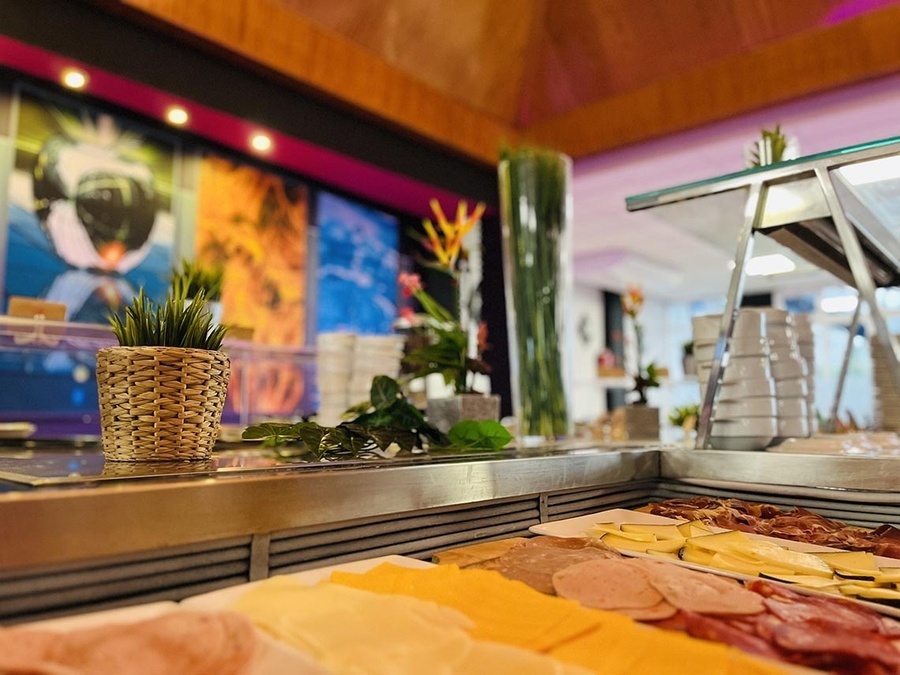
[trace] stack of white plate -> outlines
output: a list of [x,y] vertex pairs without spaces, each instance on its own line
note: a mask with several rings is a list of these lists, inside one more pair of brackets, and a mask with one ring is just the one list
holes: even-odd
[[[721,375],[717,405],[714,411],[711,433],[712,447],[725,450],[757,450],[766,448],[778,434],[777,402],[769,355],[769,343],[766,337],[766,314],[740,310],[730,343],[728,360]],[[701,393],[701,399],[705,398],[721,319],[721,314],[693,317],[694,350]]]
[[876,425],[880,428],[886,430],[900,430],[900,394],[895,387],[891,376],[890,363],[878,339],[875,335],[871,340],[870,347],[873,364],[873,378],[875,386],[876,408]]
[[398,334],[390,335],[367,335],[357,336],[353,358],[353,370],[348,389],[349,404],[354,405],[369,399],[372,381],[376,375],[385,375],[397,379],[400,369],[400,363],[403,356],[406,336]]
[[774,378],[778,409],[778,437],[784,439],[810,436],[809,419],[809,409],[807,403],[808,389],[807,380],[808,374],[806,363],[801,358],[791,315],[787,311],[773,308],[761,308],[750,310],[767,314],[767,335],[770,347],[771,370]]
[[324,426],[333,426],[341,422],[341,416],[347,408],[349,399],[348,394],[353,368],[356,335],[348,332],[331,332],[317,335],[317,380],[319,400],[317,419],[318,423]]
[[814,338],[808,314],[793,314],[794,330],[801,359],[806,363],[807,375],[806,379],[807,385],[807,404],[810,435],[816,434],[818,426],[815,403],[815,359]]

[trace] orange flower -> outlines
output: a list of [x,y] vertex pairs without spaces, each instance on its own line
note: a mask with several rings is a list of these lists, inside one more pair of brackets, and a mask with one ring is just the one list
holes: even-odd
[[624,313],[635,319],[640,312],[644,303],[644,295],[641,286],[628,285],[626,293],[622,297],[622,305]]
[[423,219],[423,227],[428,237],[426,247],[433,251],[439,265],[452,272],[462,251],[463,239],[479,220],[485,209],[485,204],[479,202],[470,216],[468,212],[468,207],[465,201],[460,201],[457,208],[456,218],[453,222],[448,221],[437,199],[431,199],[430,204],[436,218],[438,226],[437,230],[430,219]]

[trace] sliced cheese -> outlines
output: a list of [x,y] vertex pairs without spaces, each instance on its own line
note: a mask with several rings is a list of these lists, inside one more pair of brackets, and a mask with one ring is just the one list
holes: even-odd
[[652,534],[658,540],[668,540],[675,539],[683,541],[684,537],[677,525],[641,524],[636,524],[624,523],[620,525],[620,530],[624,533]]

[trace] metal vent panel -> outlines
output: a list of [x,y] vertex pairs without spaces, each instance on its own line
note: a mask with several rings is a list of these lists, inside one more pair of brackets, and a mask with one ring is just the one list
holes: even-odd
[[91,561],[85,563],[26,570],[0,576],[0,623],[10,623],[160,600],[176,600],[213,589],[245,582],[249,579],[250,537],[233,539]]
[[540,523],[539,497],[526,498],[460,508],[436,509],[407,515],[359,521],[352,525],[327,530],[317,528],[302,532],[297,531],[273,534],[269,556],[270,574],[296,571],[322,565],[386,555],[404,555],[427,560],[436,551],[488,540],[527,534],[529,526]]
[[635,508],[646,504],[656,485],[656,481],[640,481],[589,489],[583,489],[547,494],[546,499],[545,520],[550,521],[576,517],[615,508]]

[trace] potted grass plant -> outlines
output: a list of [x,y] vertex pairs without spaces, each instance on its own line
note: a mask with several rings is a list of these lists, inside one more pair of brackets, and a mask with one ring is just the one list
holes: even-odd
[[228,328],[214,322],[205,304],[205,291],[199,291],[192,303],[186,303],[187,285],[178,281],[162,305],[155,304],[141,290],[126,309],[124,318],[114,314],[110,320],[119,345],[98,350],[97,377],[103,451],[108,461],[208,460],[217,438],[230,372],[229,358],[220,348]]
[[183,259],[179,268],[174,268],[172,272],[171,284],[173,289],[178,285],[179,293],[182,286],[188,303],[193,302],[202,291],[205,303],[215,323],[221,323],[222,311],[221,299],[224,281],[224,269],[219,266],[206,266]]

